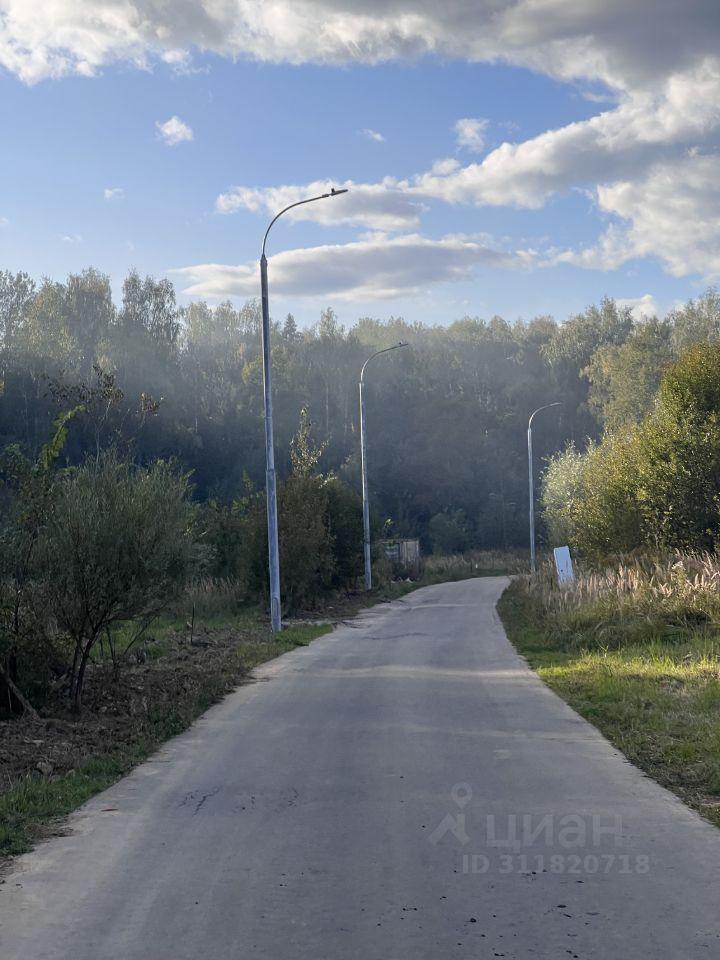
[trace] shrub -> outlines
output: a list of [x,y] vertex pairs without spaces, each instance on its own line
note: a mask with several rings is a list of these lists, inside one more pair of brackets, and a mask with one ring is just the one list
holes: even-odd
[[[281,595],[286,611],[292,614],[302,607],[313,607],[327,590],[350,586],[363,569],[361,500],[353,490],[333,475],[325,476],[317,472],[323,449],[314,445],[307,411],[303,409],[298,431],[291,445],[292,474],[278,486],[278,518],[281,588]],[[250,591],[268,597],[266,503],[264,495],[258,495],[248,509],[245,544],[248,555],[248,584]]]
[[429,535],[431,540],[433,553],[444,555],[463,552],[467,547],[469,542],[468,518],[463,510],[442,511],[430,519],[428,526]]
[[0,605],[0,713],[7,714],[32,709],[24,696],[37,700],[44,696],[54,663],[64,657],[63,643],[49,619],[43,595],[43,580],[38,568],[38,543],[49,516],[56,477],[54,466],[66,442],[68,423],[85,408],[81,405],[62,414],[55,420],[53,437],[41,450],[36,462],[29,460],[16,445],[7,446],[0,457]]
[[86,667],[93,647],[104,630],[114,622],[135,619],[148,623],[168,604],[186,576],[192,557],[194,509],[188,499],[188,478],[173,463],[158,461],[147,468],[136,467],[110,451],[60,475],[54,487],[51,509],[38,545],[38,569],[42,576],[48,605],[60,629],[68,634],[74,646],[70,678],[70,693],[74,709],[80,709]]
[[364,571],[362,505],[362,500],[358,493],[345,483],[331,475],[324,484],[327,497],[326,508],[326,522],[331,538],[334,557],[333,586],[340,589],[352,587]]
[[554,460],[546,473],[542,498],[548,527],[566,534],[571,546],[595,563],[612,554],[625,553],[640,547],[692,551],[713,550],[720,530],[720,344],[702,344],[691,348],[678,362],[666,370],[654,410],[639,424],[605,436],[599,445],[590,447],[581,458],[571,451]]
[[582,497],[582,480],[586,457],[571,444],[563,451],[550,459],[548,466],[543,475],[540,503],[549,541],[551,546],[576,543],[575,516]]

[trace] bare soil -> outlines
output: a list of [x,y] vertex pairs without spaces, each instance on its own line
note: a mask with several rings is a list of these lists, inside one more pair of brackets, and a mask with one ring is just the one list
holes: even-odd
[[255,664],[280,652],[272,641],[258,638],[258,631],[227,626],[215,628],[205,627],[191,644],[188,632],[178,631],[166,641],[162,655],[153,659],[151,648],[125,662],[115,671],[111,662],[93,663],[88,669],[82,714],[72,715],[62,689],[58,689],[39,712],[39,720],[20,718],[0,722],[0,794],[23,777],[55,777],[76,769],[83,761],[100,754],[130,751],[143,741],[155,739],[159,724],[171,722],[174,713],[217,699],[243,679]]

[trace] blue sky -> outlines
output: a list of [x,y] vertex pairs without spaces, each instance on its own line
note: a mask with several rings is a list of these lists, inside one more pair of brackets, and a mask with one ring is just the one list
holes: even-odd
[[[177,0],[187,14],[182,36],[159,42],[170,26],[160,21],[149,36],[102,17],[114,8],[102,0],[58,0],[48,23],[37,0],[0,0],[0,120],[3,137],[0,191],[0,267],[60,279],[91,264],[109,274],[117,292],[127,269],[173,278],[182,299],[243,300],[254,293],[259,242],[271,212],[316,186],[350,183],[350,194],[304,208],[321,221],[284,219],[274,229],[270,246],[271,300],[276,316],[290,310],[305,324],[331,303],[346,323],[366,314],[445,323],[468,313],[512,319],[550,313],[562,318],[607,295],[662,311],[702,291],[720,272],[716,139],[720,69],[713,54],[718,16],[711,5],[693,1],[695,33],[684,39],[671,15],[656,38],[658,51],[624,49],[632,24],[621,14],[577,25],[577,9],[562,0],[542,0],[559,14],[554,28],[524,15],[521,47],[513,21],[482,20],[484,4],[449,3],[447,19],[438,21],[427,3],[399,5],[423,18],[414,39],[405,19],[401,44],[392,4],[366,4],[376,26],[369,42],[360,4],[307,0],[293,9],[275,1],[280,20],[258,26],[247,12],[213,30],[194,21],[200,4]],[[485,48],[466,47],[467,16],[478,30],[490,24],[497,35]],[[313,28],[316,15],[329,22],[344,13],[342,43],[333,32],[318,41]],[[476,133],[475,144],[460,144],[456,124],[464,118]],[[288,37],[283,24],[305,16],[297,45]],[[506,17],[518,17],[532,0],[507,0]],[[665,28],[676,37],[672,57],[661,55]],[[159,127],[176,117],[169,128],[187,137],[170,144]],[[95,15],[89,31],[77,20]],[[561,56],[547,51],[562,41]]]

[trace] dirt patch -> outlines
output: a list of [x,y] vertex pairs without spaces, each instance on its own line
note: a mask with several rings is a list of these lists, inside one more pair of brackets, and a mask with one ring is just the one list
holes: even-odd
[[79,717],[71,714],[60,688],[41,710],[39,720],[17,719],[0,722],[0,794],[24,777],[56,777],[77,768],[84,761],[99,754],[131,752],[139,743],[156,738],[159,724],[171,723],[174,714],[201,701],[212,702],[243,679],[254,665],[280,652],[270,639],[260,639],[257,631],[223,627],[205,628],[191,642],[188,634],[178,631],[165,641],[162,656],[155,657],[151,646],[115,670],[110,662],[92,664],[88,669],[83,710]]

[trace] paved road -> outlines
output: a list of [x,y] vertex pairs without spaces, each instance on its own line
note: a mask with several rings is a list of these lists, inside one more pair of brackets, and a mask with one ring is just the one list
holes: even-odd
[[591,958],[677,960],[720,957],[719,897],[720,833],[642,775],[540,682],[509,647],[493,606],[507,581],[497,578],[434,586],[367,613],[353,623],[258,670],[258,681],[234,693],[127,778],[89,803],[73,818],[71,835],[52,840],[25,857],[0,889],[0,956],[5,960],[242,960],[445,960],[449,958]]

